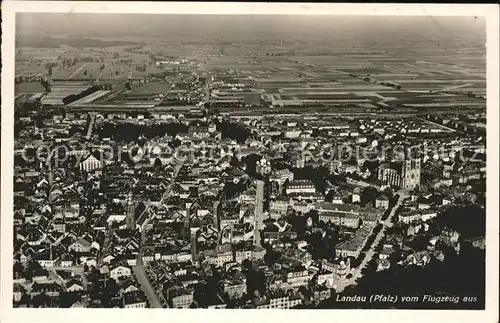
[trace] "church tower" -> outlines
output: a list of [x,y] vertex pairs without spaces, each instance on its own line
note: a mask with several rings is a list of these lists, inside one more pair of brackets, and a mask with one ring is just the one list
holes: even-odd
[[412,189],[419,185],[420,185],[421,167],[421,160],[418,155],[412,156],[410,150],[407,150],[404,159],[402,167],[401,178],[401,189]]
[[127,199],[126,212],[126,225],[127,229],[131,229],[132,230],[136,229],[135,216],[135,205],[133,201],[133,199],[132,192],[130,192]]

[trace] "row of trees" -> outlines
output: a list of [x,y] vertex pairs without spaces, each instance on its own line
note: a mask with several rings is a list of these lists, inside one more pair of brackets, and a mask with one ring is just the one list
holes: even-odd
[[224,120],[221,122],[216,122],[216,126],[217,130],[221,132],[222,138],[228,138],[236,140],[239,143],[244,143],[245,141],[253,136],[251,130],[245,127],[238,123],[234,123],[229,121]]
[[95,85],[77,94],[71,94],[63,98],[62,100],[65,105],[69,104],[96,92],[100,90],[102,88],[99,86]]

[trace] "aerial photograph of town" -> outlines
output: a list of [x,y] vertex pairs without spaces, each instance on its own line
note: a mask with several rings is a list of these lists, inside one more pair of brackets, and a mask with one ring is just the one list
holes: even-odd
[[388,309],[485,309],[486,181],[486,22],[482,17],[384,16],[345,16],[16,13],[13,201],[13,307],[20,308]]

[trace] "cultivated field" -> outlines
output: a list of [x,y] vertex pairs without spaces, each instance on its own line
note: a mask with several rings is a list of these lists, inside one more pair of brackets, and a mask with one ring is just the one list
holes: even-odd
[[[78,48],[63,46],[57,49],[47,49],[19,48],[16,60],[16,72],[20,74],[47,74],[46,64],[56,64],[52,69],[53,78],[67,80],[86,80],[96,82],[122,82],[128,79],[141,78],[168,71],[175,73],[196,71],[223,80],[230,76],[233,80],[252,81],[254,86],[245,88],[243,94],[241,89],[222,88],[218,96],[230,99],[246,98],[252,104],[269,101],[285,105],[290,102],[306,105],[319,105],[334,110],[341,107],[372,109],[455,107],[485,107],[486,83],[486,59],[484,46],[458,40],[448,44],[438,44],[434,47],[404,40],[397,42],[375,40],[361,43],[346,38],[331,44],[315,40],[310,44],[299,42],[292,44],[269,43],[259,44],[250,42],[236,43],[205,41],[198,44],[166,41],[158,38],[136,45]],[[148,83],[133,87],[136,93],[168,93],[171,83]],[[188,64],[156,66],[154,60],[167,60],[188,59]],[[36,91],[35,86],[18,85],[16,91]],[[62,60],[74,60],[78,62],[69,66],[63,66]]]

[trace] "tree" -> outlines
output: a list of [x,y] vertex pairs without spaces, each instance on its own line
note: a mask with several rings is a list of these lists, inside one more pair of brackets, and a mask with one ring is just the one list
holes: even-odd
[[363,189],[360,200],[361,200],[361,205],[365,206],[367,204],[373,205],[377,197],[378,193],[377,189],[373,187],[370,186]]
[[158,158],[156,158],[154,162],[154,167],[157,168],[162,168],[163,166],[161,160]]
[[252,269],[252,262],[250,260],[246,259],[242,261],[242,267],[248,270]]
[[390,199],[394,198],[393,197],[393,193],[392,189],[388,187],[388,189],[387,187],[384,191],[384,194]]
[[280,253],[275,251],[270,248],[266,251],[264,258],[265,263],[271,265],[277,262],[281,259],[281,255]]
[[25,268],[25,276],[26,280],[30,281],[35,273],[41,270],[42,270],[42,268],[40,264],[38,262],[34,261],[30,261]]
[[309,212],[304,215],[307,220],[310,217],[312,219],[313,223],[314,224],[318,223],[319,219],[319,215],[318,211],[314,210],[310,210]]
[[21,262],[16,261],[13,266],[14,278],[19,278],[19,277],[23,272],[24,268]]

